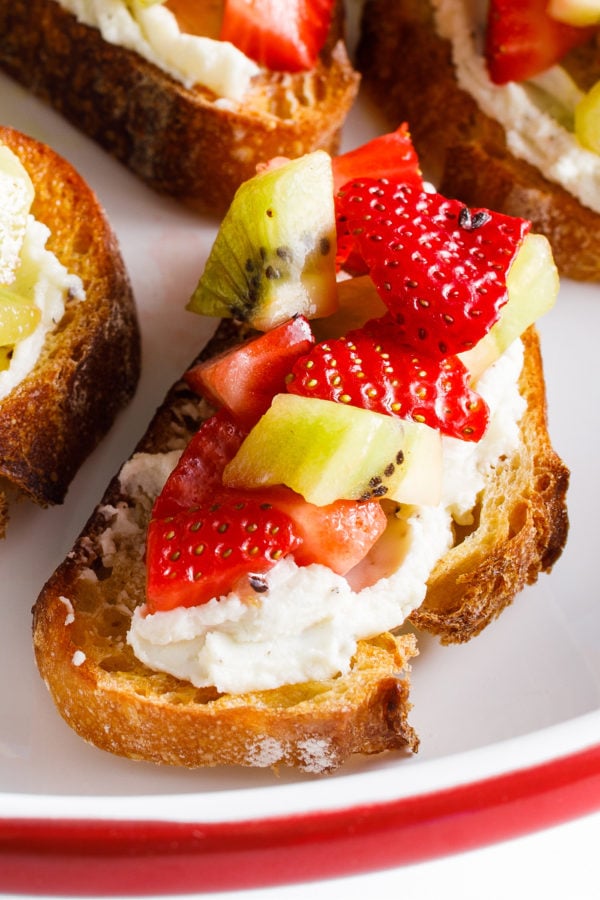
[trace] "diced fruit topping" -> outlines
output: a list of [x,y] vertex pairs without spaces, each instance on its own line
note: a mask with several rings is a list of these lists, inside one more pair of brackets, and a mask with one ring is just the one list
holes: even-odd
[[[146,550],[149,611],[198,604],[230,591],[242,576],[253,575],[251,583],[258,592],[262,589],[258,577],[282,557],[293,552],[298,565],[323,564],[343,575],[361,560],[385,529],[387,520],[379,502],[339,500],[323,507],[314,506],[287,487],[273,487],[254,492],[242,492],[223,487],[222,474],[226,464],[234,457],[246,433],[230,418],[224,409],[205,422],[189,443],[154,505]],[[240,528],[246,541],[239,553],[230,549],[240,537]],[[255,522],[244,524],[252,512]],[[283,532],[274,530],[283,521]],[[250,541],[253,534],[260,543]]]
[[299,313],[310,318],[331,314],[337,307],[335,260],[336,242],[331,159],[324,151],[315,152],[260,173],[239,188],[220,228],[198,285],[188,305],[190,311],[211,316],[238,318],[264,332]]
[[488,15],[485,48],[485,56],[491,80],[497,84],[504,84],[511,81],[520,82],[537,75],[561,60],[570,49],[589,40],[593,30],[566,24],[551,15],[548,8],[548,0],[491,0]]
[[481,438],[487,426],[489,416],[486,402],[469,387],[470,374],[464,364],[455,355],[441,359],[418,354],[402,343],[403,332],[389,314],[341,338],[319,344],[308,354],[295,363],[287,386],[290,393],[348,404],[381,413],[426,424],[454,437],[476,441]]
[[41,311],[35,304],[28,301],[13,291],[0,285],[0,346],[7,345],[12,345],[22,340],[34,331],[41,318]]
[[249,433],[233,460],[225,467],[223,483],[232,488],[257,488],[285,484],[317,506],[325,506],[339,499],[365,500],[384,497],[404,502],[402,491],[405,475],[413,467],[430,469],[423,503],[438,502],[441,473],[438,469],[440,434],[427,426],[327,400],[316,399],[281,393],[275,397],[270,408]]
[[253,0],[226,0],[220,39],[231,42],[251,59],[263,66],[274,71],[300,71],[314,68],[329,31],[335,0]]
[[226,593],[243,577],[263,574],[282,557],[292,552],[300,543],[292,522],[286,514],[272,507],[260,497],[253,498],[232,492],[224,492],[211,500],[163,519],[152,519],[148,530],[147,549],[148,571],[146,588],[148,608],[150,612],[200,604]]
[[268,408],[274,395],[285,390],[286,378],[294,361],[309,351],[314,344],[314,340],[309,322],[302,316],[297,316],[263,334],[210,359],[199,363],[185,374],[186,380],[195,391],[218,407],[225,407],[233,417],[250,428]]
[[583,146],[595,153],[600,154],[600,80],[586,93],[576,106],[574,123],[576,136]]
[[[480,372],[554,302],[559,286],[547,239],[529,234],[530,222],[462,204],[425,190],[406,126],[333,161],[320,151],[298,160],[274,159],[239,190],[220,230],[189,308],[202,314],[237,317],[265,333],[196,366],[185,375],[190,385],[219,409],[194,435],[154,506],[147,546],[149,611],[200,604],[242,585],[258,593],[268,589],[267,570],[288,554],[301,566],[323,564],[342,576],[354,570],[376,545],[391,565],[397,558],[396,535],[386,544],[389,527],[385,501],[403,504],[439,504],[442,490],[442,434],[477,442],[487,427],[489,408],[471,386]],[[336,236],[339,265],[369,274],[336,284]]]
[[391,184],[385,179],[361,179],[347,185],[337,198],[339,227],[353,234],[357,247],[384,302],[395,318],[402,340],[420,353],[444,357],[470,349],[494,324],[508,298],[505,281],[506,273],[531,223],[524,220],[484,210],[470,210],[458,201],[447,199],[438,194],[415,191],[411,186]]

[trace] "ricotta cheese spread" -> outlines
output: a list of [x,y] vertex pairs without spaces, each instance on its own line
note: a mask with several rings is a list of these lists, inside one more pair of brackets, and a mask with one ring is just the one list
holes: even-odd
[[[428,577],[437,560],[453,545],[452,519],[468,522],[485,477],[501,455],[510,453],[519,443],[518,422],[525,408],[517,383],[523,360],[523,345],[518,341],[482,375],[477,387],[490,406],[491,422],[484,438],[478,444],[444,437],[443,499],[439,505],[407,508],[359,566],[344,578],[322,565],[297,566],[291,556],[281,561],[267,575],[267,590],[263,593],[237,591],[199,606],[149,614],[143,606],[134,611],[128,638],[136,656],[155,670],[166,671],[199,687],[214,685],[219,691],[236,692],[267,689],[294,682],[325,679],[347,671],[358,641],[400,626],[408,616],[424,599]],[[177,455],[172,453],[167,460],[159,455],[138,456],[124,466],[120,476],[123,489],[128,494],[157,488]],[[129,527],[128,522],[114,523],[112,528]]]
[[[513,155],[535,166],[550,180],[562,186],[586,206],[600,214],[600,156],[582,146],[573,132],[563,125],[552,109],[567,105],[572,107],[578,98],[578,93],[567,73],[558,66],[530,82],[496,85],[489,78],[482,50],[487,4],[477,0],[432,0],[438,34],[451,42],[458,85],[473,97],[483,112],[500,123],[506,132],[507,144]],[[554,94],[555,88],[561,93],[558,97]]]
[[188,88],[201,85],[211,90],[221,99],[240,102],[247,92],[252,78],[262,70],[231,43],[181,32],[174,14],[161,3],[146,6],[136,0],[129,3],[124,0],[59,0],[60,5],[76,16],[79,22],[98,29],[105,41],[133,51],[160,68]]
[[[12,350],[8,367],[0,371],[0,400],[18,385],[34,367],[40,355],[47,333],[54,329],[63,317],[66,297],[83,300],[85,296],[83,285],[79,277],[69,272],[46,246],[50,233],[46,225],[36,220],[30,212],[22,213],[22,206],[20,213],[15,215],[23,224],[12,230],[11,235],[15,240],[11,241],[8,255],[3,241],[0,257],[0,270],[3,274],[1,282],[25,300],[37,306],[41,313],[40,320],[33,332],[15,344]],[[4,155],[10,150],[2,145],[3,166],[5,162]]]

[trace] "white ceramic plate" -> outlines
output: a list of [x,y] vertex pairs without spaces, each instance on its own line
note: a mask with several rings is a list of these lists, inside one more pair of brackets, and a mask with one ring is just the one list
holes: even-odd
[[[552,574],[524,592],[500,619],[469,645],[447,648],[420,637],[420,655],[413,667],[413,722],[422,740],[416,758],[392,755],[354,762],[327,779],[242,770],[178,771],[114,758],[83,743],[59,718],[33,663],[30,610],[42,585],[66,553],[108,481],[133,446],[165,392],[210,335],[214,324],[185,312],[184,306],[203,265],[217,225],[154,195],[102,151],[0,75],[0,120],[44,140],[68,158],[96,190],[118,234],[137,298],[143,334],[143,377],[135,400],[77,476],[64,506],[43,512],[23,503],[14,513],[0,552],[1,633],[0,638],[0,891],[55,892],[110,893],[224,889],[293,881],[396,865],[517,835],[600,807],[600,611],[597,582],[597,519],[600,497],[595,438],[600,433],[598,347],[600,300],[598,287],[563,283],[557,308],[541,322],[552,434],[555,446],[573,471],[569,498],[571,529],[567,548]],[[371,111],[359,103],[344,132],[346,148],[359,144],[384,128]],[[150,869],[138,863],[150,854],[154,860]]]

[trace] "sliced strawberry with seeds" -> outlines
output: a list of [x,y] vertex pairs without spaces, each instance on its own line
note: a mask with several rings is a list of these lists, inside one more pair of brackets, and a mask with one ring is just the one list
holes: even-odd
[[469,372],[456,355],[441,359],[418,354],[399,340],[401,329],[389,314],[380,319],[373,320],[342,338],[321,343],[294,365],[288,387],[290,393],[349,404],[381,413],[425,423],[447,435],[473,441],[479,440],[487,427],[489,412],[485,401],[469,387]]
[[528,221],[485,210],[470,210],[457,200],[448,199],[436,193],[421,192],[409,185],[396,185],[385,179],[361,179],[347,185],[337,196],[338,228],[351,232],[379,293],[399,326],[399,338],[417,350],[431,356],[449,356],[472,348],[498,319],[502,307],[507,301],[506,275],[524,237],[531,227]]
[[403,123],[394,131],[378,136],[354,149],[333,157],[332,164],[335,191],[340,190],[350,180],[367,176],[375,178],[385,177],[398,183],[409,183],[422,187],[422,177],[418,157],[411,140],[408,124]]
[[[387,178],[395,183],[407,183],[421,189],[423,182],[418,158],[411,139],[407,124],[403,123],[396,131],[379,136],[355,149],[333,158],[332,163],[335,192],[341,190],[350,180],[364,177],[377,178]],[[338,269],[344,269],[355,275],[364,274],[367,270],[359,254],[354,253],[354,238],[347,229],[342,229],[338,220],[336,263]]]
[[239,422],[249,428],[266,412],[275,394],[285,390],[285,377],[295,358],[309,351],[314,341],[310,324],[305,317],[298,315],[245,342],[197,364],[186,373],[185,380],[200,395],[216,406],[223,407]]
[[290,518],[258,496],[254,498],[236,491],[228,491],[207,502],[162,519],[152,519],[148,528],[147,549],[147,580],[146,593],[149,612],[199,605],[229,592],[245,576],[259,576],[273,567],[280,558],[292,552],[301,542]]
[[222,489],[222,476],[224,468],[237,452],[247,432],[224,408],[202,423],[200,428],[187,444],[175,468],[171,473],[154,504],[152,514],[155,519],[173,515],[182,510],[204,502]]

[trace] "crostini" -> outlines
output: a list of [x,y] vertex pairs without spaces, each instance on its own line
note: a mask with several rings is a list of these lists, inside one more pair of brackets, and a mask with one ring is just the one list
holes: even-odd
[[0,2],[0,6],[0,68],[46,101],[158,191],[206,211],[223,212],[240,183],[253,175],[259,162],[280,154],[296,157],[319,147],[335,153],[344,120],[356,95],[359,79],[349,60],[343,39],[342,7],[331,0],[295,4],[293,13],[282,3],[280,16],[275,15],[276,4],[255,3],[249,19],[244,15],[250,4],[201,2],[124,0],[22,0]]
[[[408,133],[377,140],[351,156],[332,159],[321,150],[294,161],[277,160],[239,189],[218,234],[189,309],[224,317],[215,337],[169,394],[135,451],[113,480],[70,554],[44,587],[34,609],[34,644],[39,669],[63,718],[87,740],[118,755],[184,766],[293,766],[310,773],[333,771],[352,754],[418,749],[418,738],[409,722],[409,670],[417,639],[409,621],[450,641],[467,641],[489,624],[524,586],[552,568],[567,538],[567,469],[553,449],[547,432],[544,383],[535,320],[554,304],[559,282],[547,240],[522,220],[468,207],[425,188]],[[349,262],[363,273],[345,278]]]
[[2,330],[0,374],[0,533],[4,536],[11,498],[22,495],[42,506],[61,503],[78,468],[108,430],[120,410],[129,402],[136,388],[140,367],[140,339],[132,290],[115,237],[97,197],[67,161],[45,145],[11,128],[0,127],[0,178],[3,186],[0,207],[0,299]]

